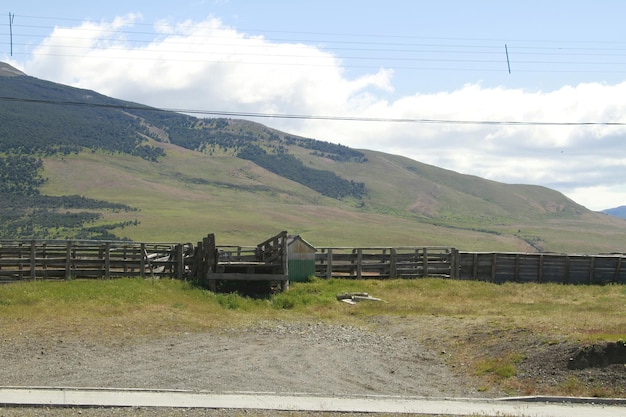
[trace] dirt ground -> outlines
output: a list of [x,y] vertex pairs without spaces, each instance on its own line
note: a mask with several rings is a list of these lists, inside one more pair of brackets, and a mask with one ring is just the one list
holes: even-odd
[[[622,344],[583,347],[563,340],[543,340],[523,330],[499,334],[486,327],[477,327],[453,337],[448,333],[464,323],[450,323],[450,319],[433,317],[428,326],[411,318],[375,318],[367,327],[359,327],[311,322],[262,321],[252,328],[219,330],[206,333],[186,333],[147,339],[130,335],[122,340],[93,341],[69,335],[40,337],[32,334],[0,337],[0,380],[3,386],[98,387],[176,389],[216,392],[242,392],[301,393],[331,395],[374,394],[438,397],[496,397],[509,394],[522,395],[550,394],[567,390],[568,384],[589,384],[615,393],[626,388],[626,347]],[[511,350],[512,345],[517,353],[515,384],[504,385],[504,389],[486,385],[485,375],[478,375],[469,364],[489,358],[505,357]],[[131,415],[202,415],[190,410],[184,414],[178,414],[182,410],[134,410]],[[483,353],[464,351],[463,345],[470,337],[481,337],[486,349]],[[34,414],[27,409],[0,408],[0,416],[19,415],[39,415],[40,409]],[[81,410],[80,415],[101,415],[97,409]],[[50,409],[40,415],[55,415]],[[214,415],[243,415],[223,412]],[[511,392],[511,387],[518,386],[518,392]]]
[[68,338],[44,340],[26,337],[20,340],[4,340],[0,353],[2,364],[0,375],[3,385],[30,386],[106,387],[180,389],[218,392],[249,391],[278,393],[343,394],[388,394],[430,396],[472,396],[479,395],[463,377],[454,373],[437,353],[425,348],[405,337],[373,332],[354,327],[309,323],[271,322],[249,329],[228,329],[213,333],[187,334],[147,340],[112,341],[108,343],[87,342]]

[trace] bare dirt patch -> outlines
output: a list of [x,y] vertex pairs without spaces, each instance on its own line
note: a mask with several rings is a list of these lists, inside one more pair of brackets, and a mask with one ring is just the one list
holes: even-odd
[[531,349],[524,349],[525,357],[519,364],[518,378],[522,385],[532,389],[533,393],[543,393],[565,395],[575,395],[609,397],[626,397],[626,361],[623,342],[607,342],[584,344],[577,342],[562,341],[557,343],[536,342]]
[[[547,335],[520,328],[500,328],[482,324],[471,326],[463,335],[458,337],[450,349],[456,353],[451,357],[450,363],[458,365],[463,363],[470,364],[463,369],[475,376],[480,389],[499,391],[506,395],[547,395],[622,398],[626,396],[626,364],[623,342],[584,343],[557,335]],[[474,348],[470,351],[464,351],[463,347],[466,343]]]

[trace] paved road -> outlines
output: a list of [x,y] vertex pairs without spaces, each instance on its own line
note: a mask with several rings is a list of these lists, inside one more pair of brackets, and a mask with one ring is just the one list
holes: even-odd
[[584,399],[568,399],[568,403],[558,399],[538,398],[513,398],[489,400],[473,399],[442,399],[384,396],[351,397],[311,396],[307,395],[266,393],[219,393],[128,389],[10,387],[0,388],[0,404],[5,406],[20,405],[130,407],[170,407],[280,410],[301,411],[403,413],[443,414],[458,416],[475,415],[498,416],[504,415],[540,417],[544,416],[557,417],[626,417],[626,401],[613,402]]

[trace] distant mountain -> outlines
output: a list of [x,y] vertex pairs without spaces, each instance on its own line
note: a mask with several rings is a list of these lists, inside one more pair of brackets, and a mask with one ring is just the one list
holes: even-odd
[[2,62],[0,62],[0,76],[10,77],[11,76],[25,76],[26,74],[7,64]]
[[619,206],[619,207],[603,210],[602,212],[613,216],[622,218],[626,219],[626,206]]
[[201,119],[111,98],[90,90],[78,89],[30,77],[5,64],[0,64],[0,238],[28,237],[47,238],[125,238],[148,241],[188,241],[209,232],[222,233],[234,240],[247,238],[258,242],[280,230],[303,234],[312,243],[331,245],[444,245],[479,250],[564,251],[622,251],[624,226],[589,210],[556,191],[539,186],[504,184],[431,166],[404,157],[367,150],[358,150],[329,142],[292,135],[250,121],[220,118]]

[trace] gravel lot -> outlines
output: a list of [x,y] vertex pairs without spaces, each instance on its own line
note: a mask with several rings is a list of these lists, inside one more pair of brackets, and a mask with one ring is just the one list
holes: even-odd
[[[484,354],[493,359],[506,355],[513,345],[524,357],[517,365],[517,381],[534,391],[525,394],[550,394],[555,387],[564,386],[573,378],[591,387],[611,387],[620,394],[626,384],[626,368],[622,351],[607,355],[616,349],[611,345],[583,346],[564,339],[547,342],[540,336],[524,330],[503,330],[496,332],[490,327],[465,320],[431,316],[419,319],[376,317],[365,328],[316,322],[263,321],[250,328],[230,328],[200,333],[179,333],[165,337],[128,335],[109,340],[104,337],[86,337],[66,329],[60,337],[49,331],[0,337],[0,380],[2,386],[40,386],[176,389],[222,393],[238,392],[298,393],[316,395],[394,395],[440,397],[498,397],[506,394],[493,389],[478,389],[483,382],[471,380],[463,370],[463,339],[479,338],[484,345]],[[156,416],[327,416],[339,417],[360,415],[345,413],[307,413],[233,410],[137,409],[112,409],[0,408],[0,416]],[[589,366],[572,369],[571,359],[584,352]],[[590,363],[591,353],[600,355],[595,363]]]
[[[134,338],[106,343],[97,343],[68,338],[43,340],[26,336],[3,340],[0,352],[0,378],[5,386],[51,386],[86,387],[159,388],[222,392],[250,391],[280,393],[302,393],[332,395],[347,394],[385,394],[440,397],[447,396],[481,396],[467,380],[456,374],[444,363],[442,354],[425,348],[407,336],[393,334],[382,329],[374,331],[348,326],[317,323],[290,323],[277,321],[261,323],[252,329],[229,329],[211,333],[185,334],[164,338],[147,340]],[[29,415],[67,415],[73,411],[78,415],[147,415],[151,416],[210,415],[206,410],[140,409],[97,410],[25,409],[0,408],[0,416]],[[242,411],[212,410],[213,415],[243,415]],[[332,414],[307,413],[307,416]],[[267,415],[256,411],[254,415]]]
[[77,340],[41,340],[25,338],[21,340],[4,340],[0,354],[3,365],[0,374],[3,385],[28,386],[108,387],[180,389],[220,392],[243,391],[322,394],[386,394],[432,396],[471,396],[477,394],[462,378],[452,373],[437,354],[404,337],[396,337],[347,326],[340,326],[317,323],[277,323],[261,323],[253,329],[230,329],[216,333],[186,334],[169,338],[99,344]]

